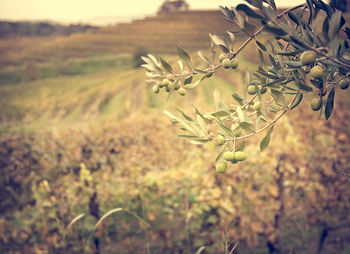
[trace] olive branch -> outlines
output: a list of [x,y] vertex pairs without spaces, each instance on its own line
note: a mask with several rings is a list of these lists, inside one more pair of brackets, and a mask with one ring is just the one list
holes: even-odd
[[[227,169],[227,161],[235,163],[246,158],[244,151],[245,140],[264,131],[269,129],[260,144],[260,149],[264,150],[269,144],[273,128],[277,121],[288,112],[296,108],[304,98],[303,94],[310,93],[315,95],[311,102],[311,108],[315,111],[320,111],[320,117],[323,112],[327,120],[333,112],[336,88],[345,89],[349,87],[350,53],[349,39],[350,35],[350,27],[344,27],[345,20],[340,11],[320,0],[311,0],[283,11],[279,13],[273,0],[247,0],[247,4],[240,4],[233,8],[220,7],[225,20],[233,24],[236,30],[227,31],[227,36],[221,37],[209,34],[211,39],[210,56],[206,56],[199,50],[198,55],[207,67],[203,68],[194,67],[189,54],[178,45],[177,52],[179,57],[178,66],[178,72],[174,72],[172,66],[161,57],[156,57],[150,54],[142,58],[146,64],[141,65],[146,69],[147,82],[151,84],[155,93],[159,93],[162,88],[171,95],[176,92],[180,95],[185,96],[187,90],[197,88],[203,80],[211,77],[219,68],[230,69],[238,69],[239,63],[236,56],[254,40],[257,46],[260,64],[254,73],[244,72],[244,94],[233,92],[232,97],[238,103],[230,106],[221,101],[218,91],[214,92],[215,111],[202,113],[194,106],[196,113],[196,118],[187,115],[178,107],[164,112],[173,122],[178,123],[185,134],[180,134],[179,137],[189,139],[195,144],[203,144],[215,140],[218,146],[222,146],[216,159],[217,171],[221,173]],[[235,34],[241,32],[249,37],[234,51],[234,46],[236,42]],[[257,37],[263,32],[273,37],[263,44]],[[253,19],[260,21],[261,25],[257,28],[250,20]],[[322,29],[317,29],[314,22],[322,22]],[[220,55],[216,56],[216,50],[222,51]],[[236,149],[238,141],[242,142]],[[267,55],[269,62],[265,61]],[[345,33],[347,39],[343,39]]]

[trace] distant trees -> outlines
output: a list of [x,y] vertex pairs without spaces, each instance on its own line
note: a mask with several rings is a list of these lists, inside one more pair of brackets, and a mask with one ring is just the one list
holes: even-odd
[[0,23],[0,38],[8,38],[28,36],[39,36],[62,35],[69,35],[75,33],[85,32],[87,30],[91,29],[95,29],[96,27],[89,25],[83,25],[79,24],[66,26],[50,22],[8,22],[4,21]]
[[158,14],[167,13],[167,12],[176,11],[184,11],[189,9],[189,5],[183,0],[166,0],[159,9]]

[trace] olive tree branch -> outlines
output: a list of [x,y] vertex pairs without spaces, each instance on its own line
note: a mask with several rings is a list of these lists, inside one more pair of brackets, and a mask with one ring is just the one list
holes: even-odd
[[240,137],[230,138],[221,139],[223,138],[217,138],[207,137],[213,140],[217,140],[219,139],[223,140],[228,141],[236,140],[245,139],[258,134],[262,132],[268,128],[273,125],[284,115],[289,111],[290,111],[290,108],[293,104],[300,93],[301,93],[299,89],[298,91],[294,97],[291,101],[285,108],[278,116],[263,127],[255,132],[250,134],[245,135]]
[[[261,26],[258,30],[254,32],[254,34],[247,39],[237,50],[235,53],[230,53],[233,55],[230,57],[230,61],[231,60],[237,56],[246,46],[262,32],[265,27],[266,26]],[[306,5],[305,4],[301,4],[294,7],[288,9],[284,11],[277,15],[277,19],[281,18],[282,17],[289,12],[302,7]],[[170,75],[170,77],[179,78],[186,76],[199,74],[197,73],[199,72],[194,71],[190,72],[174,74]],[[213,72],[218,69],[222,67],[222,64],[217,64],[219,65],[213,66],[202,71],[209,72]]]

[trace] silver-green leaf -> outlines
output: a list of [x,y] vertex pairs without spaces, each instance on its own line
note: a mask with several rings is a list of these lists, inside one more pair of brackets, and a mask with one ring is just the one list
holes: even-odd
[[260,150],[262,151],[267,148],[270,142],[272,131],[273,133],[273,127],[275,126],[272,126],[269,130],[266,135],[262,140],[260,144]]

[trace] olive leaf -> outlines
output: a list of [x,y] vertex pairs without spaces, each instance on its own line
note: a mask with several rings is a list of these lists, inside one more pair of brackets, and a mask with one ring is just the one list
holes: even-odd
[[333,87],[328,96],[325,109],[325,116],[327,120],[329,119],[332,113],[334,105],[334,99],[335,91],[334,87]]
[[240,122],[246,122],[245,116],[241,108],[239,106],[237,109],[237,114]]
[[214,44],[218,46],[226,53],[230,52],[229,51],[229,47],[226,41],[218,36],[216,35],[209,34],[209,35],[214,43]]
[[173,71],[171,65],[167,63],[164,59],[160,57],[160,60],[161,64],[164,68],[166,70],[170,73],[173,74]]
[[285,97],[284,97],[282,92],[272,89],[271,88],[271,92],[270,90],[272,96],[277,104],[281,105],[286,106],[287,104]]
[[188,89],[192,89],[197,87],[199,85],[200,81],[201,80],[197,80],[196,82],[184,85],[184,88]]
[[256,41],[256,45],[257,43],[258,47],[264,51],[267,51],[267,48],[264,46],[266,45],[264,45],[260,42],[257,40]]
[[246,141],[244,140],[245,141],[241,142],[241,144],[237,147],[235,151],[237,152],[238,151],[244,151],[245,145],[246,145]]
[[193,76],[192,75],[190,76],[184,80],[184,85],[190,84],[192,82]]
[[328,32],[329,40],[332,41],[335,37],[338,32],[341,28],[341,20],[342,18],[341,11],[337,10],[332,16],[329,24],[329,28]]
[[288,67],[299,68],[303,66],[303,64],[299,61],[285,61],[285,63]]
[[263,16],[262,16],[256,12],[248,6],[244,4],[238,4],[236,8],[237,11],[242,11],[248,16],[252,18],[261,19],[263,19]]
[[300,92],[297,96],[290,109],[294,109],[295,108],[299,105],[303,98],[303,94],[301,93]]
[[215,161],[216,163],[221,160],[222,156],[226,149],[227,145],[227,143],[225,143],[222,147],[220,151],[217,156]]
[[254,125],[251,124],[246,122],[240,122],[239,124],[241,128],[249,133],[256,133],[254,126]]
[[176,48],[177,46],[177,52],[183,64],[184,64],[191,70],[193,70],[192,63],[190,57],[186,51],[181,48],[181,47],[177,45]]
[[210,62],[208,58],[204,55],[203,54],[201,51],[198,51],[198,54],[202,60],[208,64],[210,64]]
[[232,18],[233,20],[235,16],[234,15],[227,7],[219,6],[222,12],[227,18],[232,20]]
[[260,150],[262,151],[267,148],[270,142],[272,131],[273,133],[273,127],[275,126],[272,126],[269,130],[266,135],[262,140],[260,144]]

